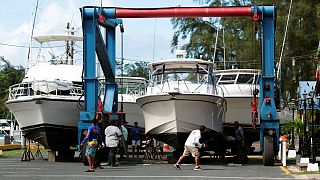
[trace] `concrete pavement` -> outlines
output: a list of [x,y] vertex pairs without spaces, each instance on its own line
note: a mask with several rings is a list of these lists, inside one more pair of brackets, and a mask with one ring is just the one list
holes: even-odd
[[120,161],[120,165],[117,167],[102,166],[105,168],[91,173],[84,172],[87,168],[82,163],[76,162],[60,162],[50,163],[46,160],[40,159],[34,160],[27,162],[21,162],[19,157],[0,157],[0,180],[20,180],[24,179],[37,180],[66,179],[70,180],[105,179],[110,179],[114,180],[121,179],[139,180],[144,179],[164,179],[168,180],[175,179],[236,179],[294,179],[295,176],[287,174],[281,170],[279,166],[263,166],[261,158],[257,157],[249,157],[249,163],[245,165],[239,165],[231,163],[201,161],[201,171],[193,171],[194,165],[192,164],[183,164],[180,171],[175,169],[172,164],[162,162],[145,163],[139,159],[132,159],[128,162]]

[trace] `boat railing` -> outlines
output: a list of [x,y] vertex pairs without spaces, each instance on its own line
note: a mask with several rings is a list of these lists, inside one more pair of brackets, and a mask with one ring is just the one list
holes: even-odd
[[80,58],[76,59],[64,59],[58,58],[60,59],[49,59],[49,60],[42,56],[40,57],[42,58],[30,59],[29,61],[29,65],[30,67],[36,65],[38,63],[49,63],[55,65],[59,65],[63,64],[68,65],[68,64],[70,65],[77,64],[81,65],[83,62],[84,61]]
[[147,79],[147,83],[150,84],[147,86],[151,87],[151,93],[153,94],[154,93],[154,89],[152,88],[157,87],[160,91],[161,94],[162,92],[162,88],[159,87],[156,82],[148,80]]
[[[224,96],[224,92],[223,88],[219,85],[216,85],[216,94],[221,95],[223,98]],[[218,90],[219,88],[220,90],[221,91]]]
[[[177,79],[179,80],[173,81],[166,80],[157,82],[158,81],[149,81],[149,85],[151,92],[149,93],[153,94],[156,93],[163,94],[161,93],[166,93],[169,91],[179,91],[189,93],[202,93],[200,92],[211,94],[216,94],[217,92],[213,86],[213,84],[209,83],[206,81],[197,81],[193,82],[184,80]],[[206,92],[203,92],[203,90],[201,90],[204,85],[206,85]]]
[[142,86],[145,85],[141,83],[134,88],[129,89],[127,94],[133,97],[134,98],[138,96],[138,97],[144,95],[146,92],[146,88]]
[[75,64],[79,64],[80,61],[82,64],[82,60],[81,58],[77,59],[63,59],[59,58],[61,59],[51,59],[48,61],[52,64],[58,65],[61,64],[71,64],[69,65]]
[[[140,83],[136,83],[135,86],[130,85],[132,86],[129,87],[127,83],[124,83],[122,86],[120,82],[117,82],[118,84],[119,89],[118,94],[121,95],[128,95],[134,99],[143,95],[146,94],[146,88],[145,81],[144,81]],[[99,81],[99,91],[101,95],[104,95],[105,88],[105,84],[103,79]]]
[[57,83],[54,81],[49,81],[41,80],[43,81],[38,81],[26,82],[13,85],[9,88],[9,100],[16,99],[19,97],[26,96],[45,95],[49,95],[70,96],[80,96],[83,94],[83,90],[81,85],[72,84],[67,90],[63,90],[56,88],[51,88],[54,86],[49,86]]

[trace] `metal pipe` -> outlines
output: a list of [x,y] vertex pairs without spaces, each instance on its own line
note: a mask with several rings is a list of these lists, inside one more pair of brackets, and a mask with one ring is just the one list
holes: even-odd
[[307,136],[306,132],[307,120],[306,122],[307,116],[306,117],[307,112],[306,107],[307,106],[306,102],[306,98],[304,98],[304,127],[303,131],[304,137],[303,145],[304,143],[303,152],[303,157],[307,157]]
[[314,99],[312,98],[314,98],[312,95],[311,104],[312,108],[311,117],[312,124],[311,129],[312,134],[311,137],[311,163],[316,163],[315,151],[314,136],[314,114],[313,116],[314,112]]
[[120,18],[166,18],[177,17],[181,18],[208,17],[215,17],[238,16],[249,16],[249,18],[252,14],[252,8],[248,6],[249,7],[183,7],[161,8],[116,8],[115,17]]
[[[291,136],[290,141],[291,139],[290,145],[293,146],[294,138],[293,140],[293,135],[294,127],[292,127],[291,130]],[[293,107],[292,110],[292,118],[293,120],[291,121],[294,121],[294,113],[295,107]]]

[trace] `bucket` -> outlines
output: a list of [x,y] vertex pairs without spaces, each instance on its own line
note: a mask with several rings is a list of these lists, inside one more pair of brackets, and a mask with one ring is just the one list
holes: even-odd
[[167,144],[163,144],[163,151],[169,151],[169,145]]

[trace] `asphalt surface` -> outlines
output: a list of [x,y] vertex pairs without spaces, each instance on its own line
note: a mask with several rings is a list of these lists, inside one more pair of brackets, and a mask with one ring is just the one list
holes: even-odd
[[162,162],[155,161],[151,164],[146,162],[145,165],[141,159],[126,161],[121,161],[118,167],[103,166],[104,169],[97,170],[94,172],[84,172],[88,168],[79,162],[60,162],[50,163],[44,159],[38,159],[21,163],[20,157],[0,157],[0,180],[42,180],[65,179],[71,180],[104,179],[128,179],[132,180],[151,179],[164,179],[168,180],[175,179],[236,179],[295,179],[296,177],[287,174],[278,166],[263,166],[262,163],[261,157],[249,157],[249,163],[245,165],[237,165],[229,162],[229,163],[216,162],[210,161],[202,162],[201,166],[202,171],[193,171],[193,164],[185,164],[181,165],[181,170],[176,170],[173,165],[162,161]]

